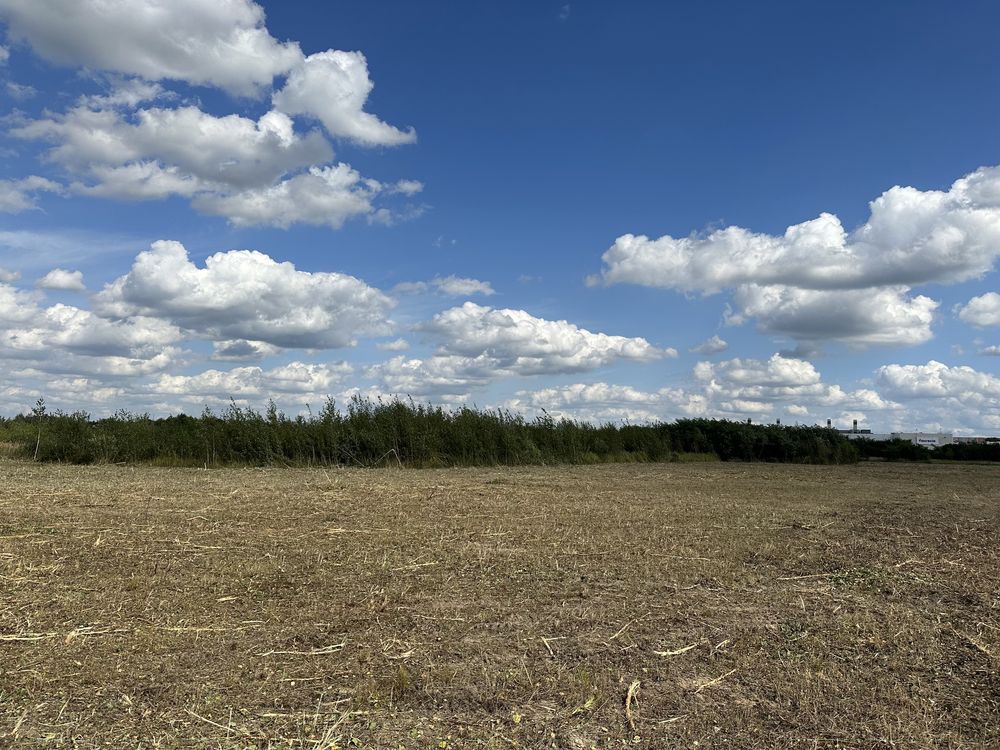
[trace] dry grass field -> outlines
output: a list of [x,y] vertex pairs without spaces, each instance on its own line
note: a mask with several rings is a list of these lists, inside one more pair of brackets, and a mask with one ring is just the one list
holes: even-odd
[[842,467],[711,464],[456,470],[212,470],[36,465],[0,460],[0,747],[93,748],[587,748],[1000,748],[1000,467],[872,464]]

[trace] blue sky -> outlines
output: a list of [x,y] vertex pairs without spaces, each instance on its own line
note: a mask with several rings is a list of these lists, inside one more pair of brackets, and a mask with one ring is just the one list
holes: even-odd
[[0,413],[18,413],[43,395],[51,405],[101,414],[122,406],[156,413],[195,412],[235,400],[259,406],[270,396],[293,414],[330,396],[405,394],[436,403],[507,407],[599,420],[704,416],[805,423],[858,419],[877,430],[920,429],[1000,434],[1000,306],[995,269],[1000,250],[1000,56],[993,38],[1000,12],[993,3],[841,3],[834,12],[821,3],[550,3],[340,2],[0,0],[0,131]]

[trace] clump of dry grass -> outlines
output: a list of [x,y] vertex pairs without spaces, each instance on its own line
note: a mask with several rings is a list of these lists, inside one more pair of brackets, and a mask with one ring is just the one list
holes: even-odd
[[569,748],[644,747],[903,748],[1000,746],[1000,586],[1000,469],[982,466],[907,466],[805,467],[735,464],[650,465],[414,471],[205,470],[39,465],[0,461],[0,747],[285,748]]

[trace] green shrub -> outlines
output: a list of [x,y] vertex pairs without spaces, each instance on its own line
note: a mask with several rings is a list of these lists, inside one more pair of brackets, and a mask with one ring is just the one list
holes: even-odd
[[464,407],[453,410],[401,400],[373,400],[355,397],[341,410],[331,399],[317,412],[288,418],[270,401],[263,413],[233,402],[218,415],[207,407],[200,416],[179,415],[158,419],[122,410],[107,418],[92,420],[85,412],[47,414],[41,400],[32,414],[0,421],[0,442],[21,457],[33,457],[37,446],[38,460],[78,463],[99,462],[152,463],[169,466],[266,465],[343,465],[358,466],[405,465],[417,467],[617,462],[738,460],[825,463],[850,463],[858,460],[858,449],[836,431],[815,427],[781,427],[702,419],[640,425],[593,424],[554,417],[545,412],[533,421],[508,411]]

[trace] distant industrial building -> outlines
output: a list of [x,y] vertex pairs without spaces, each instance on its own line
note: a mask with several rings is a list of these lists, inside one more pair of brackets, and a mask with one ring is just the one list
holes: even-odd
[[895,432],[890,434],[889,439],[894,439],[905,440],[917,445],[929,448],[933,448],[954,443],[954,436],[949,433],[923,433],[919,432],[911,433]]
[[[902,432],[874,433],[871,429],[858,427],[858,422],[855,418],[851,429],[836,429],[836,432],[851,440],[867,440],[879,442],[901,440],[930,449],[952,444],[1000,444],[1000,437],[994,436],[956,436],[951,433],[939,432],[935,433],[915,432]],[[833,429],[832,420],[827,419],[826,424],[827,429]],[[781,426],[781,419],[776,419],[776,426]],[[752,419],[748,418],[746,424],[752,424]]]
[[[930,449],[956,443],[993,443],[1000,442],[1000,438],[990,437],[956,437],[950,433],[939,432],[935,433],[915,432],[904,432],[874,433],[869,429],[859,429],[857,420],[853,420],[853,429],[840,429],[836,431],[850,440],[863,440],[880,441],[903,440]],[[827,419],[827,427],[832,428],[832,421]]]
[[986,436],[957,436],[953,439],[955,443],[964,444],[993,444],[1000,443],[1000,437]]

